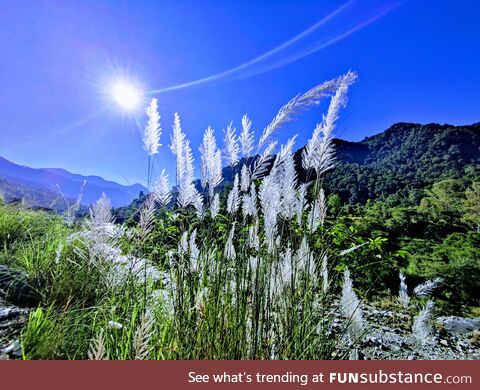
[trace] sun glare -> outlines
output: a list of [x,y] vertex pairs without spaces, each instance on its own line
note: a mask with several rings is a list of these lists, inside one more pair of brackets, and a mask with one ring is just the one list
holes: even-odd
[[131,110],[135,108],[139,105],[141,99],[140,92],[132,85],[122,82],[115,85],[112,90],[113,97],[118,104],[122,107],[127,110]]

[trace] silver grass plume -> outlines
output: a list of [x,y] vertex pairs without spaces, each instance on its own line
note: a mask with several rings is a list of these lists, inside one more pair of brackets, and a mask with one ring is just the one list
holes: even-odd
[[75,220],[77,214],[80,209],[82,202],[85,186],[88,180],[84,180],[80,187],[79,193],[75,202],[71,205],[61,190],[60,186],[58,184],[56,185],[66,205],[66,210],[65,221],[68,226],[73,226],[72,225]]
[[258,219],[253,226],[252,224],[249,228],[249,231],[248,246],[252,249],[258,250],[260,245],[259,241],[258,230]]
[[253,152],[254,136],[253,132],[250,131],[252,123],[248,116],[245,114],[242,118],[242,131],[239,137],[239,141],[241,146],[242,157],[246,158],[250,157],[251,153]]
[[236,253],[235,248],[233,242],[235,230],[235,221],[232,225],[226,244],[225,243],[224,255],[227,260],[235,260],[236,258]]
[[157,154],[159,146],[161,146],[160,142],[161,130],[160,123],[159,125],[160,116],[157,110],[157,99],[153,98],[148,106],[145,111],[148,117],[148,121],[144,131],[143,144],[144,142],[144,149],[149,156]]
[[[86,219],[84,232],[71,234],[71,239],[78,237],[86,240],[88,251],[88,260],[89,264],[95,261],[97,257],[105,258],[106,257],[111,257],[106,252],[111,252],[111,240],[123,232],[113,224],[114,220],[111,211],[111,202],[103,192],[101,198],[96,201],[90,208],[90,213],[89,218]],[[83,248],[77,247],[75,245],[75,250],[78,255],[86,259],[87,252],[86,254]]]
[[242,192],[247,192],[250,186],[251,178],[249,170],[246,165],[243,165],[241,171],[240,178],[241,176],[240,183],[240,188]]
[[280,213],[283,218],[290,219],[296,214],[297,198],[296,200],[297,177],[293,155],[293,148],[295,140],[297,136],[295,136],[289,140],[285,146],[282,145],[281,149],[274,162],[272,170],[278,170],[279,174],[280,186],[282,189],[282,196],[280,208]]
[[235,133],[235,129],[232,122],[231,122],[226,129],[224,141],[225,145],[224,149],[225,159],[229,166],[234,166],[239,160],[239,155],[240,149],[238,143],[238,139]]
[[263,177],[267,170],[276,148],[278,143],[277,141],[268,143],[270,144],[267,147],[254,163],[253,171],[251,177],[253,179],[258,179]]
[[274,247],[277,229],[277,222],[280,209],[281,195],[281,191],[278,185],[278,180],[270,175],[265,177],[260,185],[259,194],[260,203],[262,207],[264,218],[264,223],[265,237],[267,244],[267,249],[269,253],[272,253]]
[[217,147],[213,129],[209,126],[205,132],[203,138],[203,143],[200,148],[201,156],[202,187],[205,188],[208,186],[210,196],[213,196],[214,189],[222,182],[222,161],[221,152]]
[[240,205],[241,200],[240,196],[239,187],[239,179],[238,174],[236,174],[234,179],[233,186],[227,197],[227,212],[230,214],[235,214],[237,211]]
[[316,231],[319,226],[323,226],[326,216],[327,212],[326,199],[325,194],[323,188],[320,188],[319,196],[317,200],[314,201],[312,208],[309,214],[309,228],[311,229],[312,233]]
[[242,209],[243,215],[245,218],[250,215],[256,217],[258,212],[257,209],[257,197],[256,188],[254,184],[255,183],[252,183],[250,188],[250,192],[243,195],[242,199],[243,199]]
[[111,224],[112,224],[114,219],[111,212],[111,204],[109,198],[103,192],[100,199],[98,199],[90,209],[90,215],[87,223],[89,227],[92,231],[97,230],[103,230],[108,229]]
[[301,227],[302,227],[302,223],[303,215],[304,211],[307,211],[308,207],[309,207],[306,201],[306,197],[308,186],[308,184],[304,183],[302,183],[299,187],[296,192],[296,214],[297,224]]
[[168,204],[171,200],[172,196],[171,195],[169,183],[168,179],[168,175],[166,174],[164,168],[161,173],[158,177],[153,187],[152,192],[156,202],[158,202],[160,206],[164,206]]
[[179,114],[175,112],[174,117],[174,124],[172,127],[171,143],[170,148],[172,152],[176,158],[176,176],[177,186],[180,182],[180,179],[185,170],[184,163],[184,146],[186,139],[186,137],[182,130],[181,125]]
[[311,277],[315,277],[315,265],[314,260],[309,247],[306,237],[303,237],[298,251],[296,255],[296,272],[307,272]]
[[219,193],[215,194],[211,202],[210,207],[210,214],[212,218],[216,218],[215,217],[219,212],[220,208],[220,204]]
[[430,295],[439,285],[443,280],[442,278],[436,278],[433,280],[428,280],[425,282],[415,287],[414,292],[414,294],[418,297],[425,297]]
[[433,300],[428,300],[425,305],[416,317],[414,318],[412,330],[413,335],[416,340],[421,343],[426,343],[430,341],[429,338],[432,332],[432,328],[431,323],[433,318],[433,314],[434,304]]
[[341,80],[338,85],[336,92],[331,100],[327,114],[323,119],[322,123],[317,125],[313,133],[312,137],[308,142],[302,153],[302,164],[305,170],[311,169],[315,169],[318,177],[333,167],[335,158],[333,144],[333,131],[339,116],[340,109],[346,105],[348,88],[356,79],[356,73],[350,72],[341,77],[337,80]]
[[338,256],[341,257],[353,252],[358,249],[364,246],[366,244],[364,243],[357,245],[344,250],[340,252]]
[[154,212],[155,214],[155,196],[151,194],[147,196],[140,213],[139,230],[140,241],[145,241],[148,236],[152,230],[154,226],[155,217]]
[[178,248],[178,253],[181,255],[185,255],[188,251],[188,232],[186,231],[185,230],[182,234]]
[[281,284],[277,286],[276,291],[280,291],[289,284],[294,282],[294,270],[292,266],[292,251],[289,246],[286,251],[280,254],[280,274]]
[[205,205],[204,207],[203,195],[201,194],[195,189],[195,195],[193,201],[193,205],[196,211],[197,218],[198,217],[201,221],[205,216],[206,212]]
[[178,190],[178,194],[177,201],[179,206],[183,208],[195,203],[197,195],[197,191],[194,184],[194,172],[193,157],[189,142],[188,140],[185,140],[183,147],[183,156],[181,156],[183,163],[184,170],[180,174],[180,180]]
[[364,323],[362,311],[359,299],[353,290],[353,286],[349,271],[348,269],[344,271],[344,276],[340,306],[347,322],[347,328],[350,340],[352,344],[360,340],[364,333]]
[[100,330],[97,334],[95,338],[91,340],[89,349],[88,354],[88,359],[91,360],[107,360],[107,356],[105,348],[103,333],[103,330]]
[[197,270],[198,272],[198,260],[200,252],[200,251],[196,243],[197,230],[195,229],[190,236],[189,242],[190,258],[190,262],[191,270],[196,272]]
[[329,284],[328,267],[328,258],[326,254],[323,257],[321,265],[322,280],[323,282],[322,287],[323,293],[326,293],[328,289]]
[[399,275],[400,281],[399,295],[398,299],[400,303],[404,308],[408,308],[410,303],[410,298],[408,294],[408,288],[406,283],[404,274],[401,271]]
[[249,268],[253,276],[255,275],[259,264],[259,260],[258,256],[250,256],[249,259],[249,263],[248,261]]
[[142,317],[139,328],[138,326],[134,334],[133,341],[133,348],[135,352],[135,360],[147,360],[153,348],[149,344],[153,334],[153,318],[146,314]]
[[292,121],[294,117],[311,107],[319,104],[322,98],[330,95],[342,85],[346,83],[350,84],[358,76],[352,72],[348,72],[348,73],[338,78],[322,83],[303,94],[295,97],[282,107],[269,125],[264,130],[259,140],[258,148],[260,149],[271,137],[278,129],[288,122]]

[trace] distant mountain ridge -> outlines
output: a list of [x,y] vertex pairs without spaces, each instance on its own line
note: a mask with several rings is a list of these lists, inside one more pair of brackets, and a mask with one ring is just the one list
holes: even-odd
[[[323,186],[328,194],[338,194],[343,202],[354,204],[392,195],[397,195],[405,198],[412,197],[412,201],[417,200],[424,195],[424,188],[438,181],[449,178],[461,178],[467,176],[472,180],[480,180],[480,122],[471,125],[457,126],[446,124],[442,125],[433,123],[427,124],[409,123],[399,122],[380,133],[366,138],[359,142],[352,142],[339,139],[333,139],[336,158],[335,168],[327,173]],[[294,155],[295,165],[300,182],[305,182],[307,173],[302,167],[301,156],[304,148],[299,148]],[[233,175],[239,171],[239,163],[235,169],[224,168],[223,173],[224,181],[221,186],[228,186],[233,180]],[[197,188],[201,188],[200,181],[196,181]]]
[[127,206],[140,192],[147,190],[142,184],[135,184],[126,186],[112,181],[108,181],[98,176],[87,176],[71,173],[61,168],[32,168],[16,164],[0,156],[0,191],[7,200],[15,198],[26,200],[27,204],[36,207],[56,208],[51,205],[63,201],[61,193],[67,198],[76,199],[85,180],[86,182],[83,195],[82,204],[89,205],[96,201],[104,192],[110,199],[113,207]]
[[396,123],[386,130],[376,135],[366,138],[360,142],[344,144],[342,140],[336,142],[337,165],[326,177],[325,186],[328,193],[336,193],[345,201],[352,203],[363,203],[370,199],[395,195],[416,198],[423,196],[425,187],[443,179],[468,177],[472,180],[480,180],[480,122],[470,125],[456,126],[445,124]]

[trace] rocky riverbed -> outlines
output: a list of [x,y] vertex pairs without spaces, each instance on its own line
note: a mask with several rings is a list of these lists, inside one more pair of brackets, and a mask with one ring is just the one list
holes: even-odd
[[[412,324],[413,318],[411,314],[397,310],[384,309],[373,305],[364,305],[363,312],[366,325],[366,329],[363,340],[358,348],[358,358],[362,359],[389,360],[456,360],[471,359],[480,360],[480,319],[469,319],[458,317],[438,317],[433,322],[431,337],[421,342],[415,339],[412,334]],[[0,298],[0,359],[21,359],[20,333],[27,320],[31,309],[18,307]],[[332,323],[332,331],[341,331],[344,326],[344,321],[339,318]]]
[[12,358],[16,359],[21,358],[20,335],[21,330],[28,318],[29,309],[16,307],[6,302],[0,297],[0,360],[10,359]]
[[411,360],[480,360],[480,319],[470,319],[458,317],[438,317],[432,321],[431,336],[419,342],[412,334],[412,326],[413,318],[411,314],[400,311],[382,309],[371,305],[365,307],[364,314],[367,326],[367,331],[363,342],[359,350],[361,358],[366,359]]

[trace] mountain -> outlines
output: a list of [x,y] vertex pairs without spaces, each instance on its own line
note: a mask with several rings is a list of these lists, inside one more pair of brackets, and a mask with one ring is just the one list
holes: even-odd
[[[363,203],[368,200],[391,195],[410,197],[412,201],[418,200],[424,193],[424,188],[443,179],[468,177],[472,180],[480,180],[480,123],[463,126],[442,125],[436,124],[397,123],[381,133],[365,139],[357,143],[346,143],[340,140],[336,140],[336,151],[338,163],[335,169],[328,173],[325,182],[326,190],[330,193],[336,193],[345,201],[352,203]],[[300,168],[299,173],[301,177],[305,174]],[[298,162],[301,151],[296,154]]]
[[[464,126],[442,125],[438,124],[396,123],[386,130],[359,142],[351,142],[340,139],[333,140],[337,162],[334,169],[327,173],[324,183],[324,188],[328,194],[338,194],[343,201],[351,204],[364,203],[369,199],[385,198],[392,195],[408,198],[414,203],[423,197],[425,188],[442,179],[467,177],[471,180],[480,180],[480,123]],[[301,157],[304,147],[294,153],[295,164],[300,182],[306,182],[307,172],[302,168]],[[227,168],[223,169],[224,186],[228,186],[233,180],[234,173],[238,173],[240,164],[234,170]],[[310,179],[314,176],[310,171]],[[200,187],[200,181],[195,184]]]
[[127,206],[140,192],[147,190],[144,186],[137,184],[125,186],[112,181],[108,181],[98,176],[86,176],[71,173],[63,169],[51,168],[32,168],[16,164],[0,157],[0,191],[6,200],[19,199],[24,199],[29,206],[36,207],[44,207],[57,209],[64,202],[61,193],[68,199],[77,199],[84,180],[86,182],[82,201],[83,205],[89,205],[96,201],[104,192],[110,199],[113,207]]

